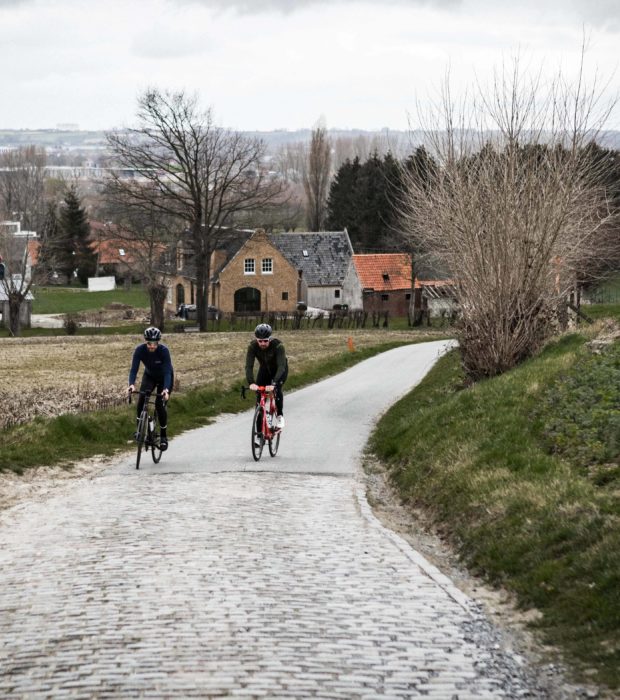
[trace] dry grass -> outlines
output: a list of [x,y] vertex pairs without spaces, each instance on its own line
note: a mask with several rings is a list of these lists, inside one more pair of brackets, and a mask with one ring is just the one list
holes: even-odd
[[[124,394],[133,350],[140,339],[118,334],[114,336],[82,336],[0,339],[0,366],[4,377],[0,394],[3,413],[0,417],[0,428],[38,416],[53,416],[121,402]],[[244,383],[244,363],[246,348],[252,335],[237,333],[210,333],[206,334],[170,334],[164,341],[170,349],[179,391],[216,383],[226,387],[236,382]],[[361,349],[396,340],[418,340],[426,334],[431,339],[439,332],[368,330],[281,331],[277,336],[285,343],[291,370],[347,351],[347,338],[352,337],[355,348]]]

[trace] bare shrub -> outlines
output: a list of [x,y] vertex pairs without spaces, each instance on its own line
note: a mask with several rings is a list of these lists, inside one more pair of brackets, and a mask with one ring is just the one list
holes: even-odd
[[598,232],[612,215],[606,204],[600,165],[589,157],[588,146],[609,112],[598,108],[596,85],[588,92],[580,74],[576,86],[569,86],[561,75],[544,88],[540,76],[528,79],[516,58],[510,70],[499,70],[489,91],[477,86],[472,99],[457,107],[446,83],[440,104],[431,111],[426,132],[427,142],[438,167],[431,173],[404,172],[408,188],[402,204],[403,227],[419,251],[433,256],[457,285],[461,315],[456,327],[464,368],[471,379],[492,376],[505,371],[533,353],[554,330],[556,311],[572,290],[588,262],[610,254]]

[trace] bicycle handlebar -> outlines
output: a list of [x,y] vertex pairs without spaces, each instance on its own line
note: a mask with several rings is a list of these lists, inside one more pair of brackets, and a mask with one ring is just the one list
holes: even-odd
[[[251,387],[241,386],[241,395],[244,400],[246,397],[246,392],[249,391],[254,391],[249,388]],[[273,392],[266,392],[266,386],[257,386],[257,391],[267,394]]]
[[153,394],[152,392],[141,391],[140,390],[136,391],[132,391],[128,392],[128,404],[132,404],[132,397],[133,393],[143,395],[147,397],[153,396],[158,397],[163,397],[163,393],[157,393]]

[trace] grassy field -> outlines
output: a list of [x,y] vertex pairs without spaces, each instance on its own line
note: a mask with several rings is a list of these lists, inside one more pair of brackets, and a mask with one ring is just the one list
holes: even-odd
[[541,355],[497,378],[465,388],[457,351],[443,358],[412,393],[392,408],[381,420],[371,442],[372,449],[386,465],[403,498],[413,507],[422,508],[451,542],[472,571],[514,592],[524,609],[536,609],[543,614],[537,624],[547,642],[564,649],[581,678],[620,688],[620,357],[620,342],[606,356],[593,356],[587,349],[585,336],[573,334],[549,345]]
[[149,308],[148,295],[140,285],[134,285],[130,290],[120,288],[110,291],[90,292],[86,289],[78,287],[37,287],[34,291],[33,314],[65,314],[99,310],[114,302],[120,303],[139,308]]

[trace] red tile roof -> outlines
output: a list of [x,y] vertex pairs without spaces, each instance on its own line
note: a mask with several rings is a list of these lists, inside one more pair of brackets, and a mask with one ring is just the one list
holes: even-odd
[[[363,289],[372,289],[376,291],[383,291],[407,289],[411,289],[411,255],[403,253],[392,253],[388,254],[353,254],[353,260]],[[421,286],[416,279],[416,287]]]

